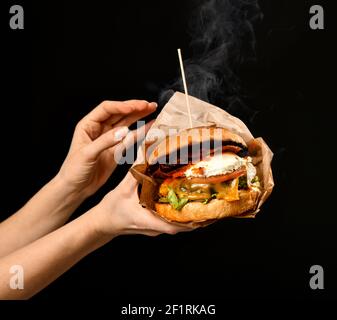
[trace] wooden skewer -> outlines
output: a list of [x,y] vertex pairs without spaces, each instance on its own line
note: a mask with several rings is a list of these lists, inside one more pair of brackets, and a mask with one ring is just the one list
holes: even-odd
[[191,113],[189,101],[188,94],[187,86],[186,81],[184,69],[182,57],[181,53],[181,49],[178,49],[178,54],[180,65],[182,77],[185,94],[186,102],[186,104],[188,112],[190,128],[192,128],[193,127]]

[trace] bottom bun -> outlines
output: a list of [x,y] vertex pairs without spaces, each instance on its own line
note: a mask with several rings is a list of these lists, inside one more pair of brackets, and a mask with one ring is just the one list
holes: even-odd
[[188,202],[180,211],[176,210],[169,204],[156,203],[155,206],[156,211],[160,216],[169,221],[182,222],[203,221],[213,219],[219,219],[227,217],[236,216],[242,214],[255,207],[260,192],[252,190],[240,190],[239,192],[240,200],[230,202],[225,200],[213,199],[207,205],[200,202]]

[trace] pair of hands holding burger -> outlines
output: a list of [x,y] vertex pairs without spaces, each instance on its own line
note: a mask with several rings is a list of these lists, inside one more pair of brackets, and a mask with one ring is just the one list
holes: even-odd
[[122,101],[105,101],[88,114],[76,125],[68,155],[55,177],[38,191],[23,207],[0,224],[0,299],[27,299],[44,288],[85,256],[119,235],[128,234],[140,234],[155,236],[162,233],[173,234],[191,229],[190,227],[178,226],[165,221],[140,205],[137,190],[138,183],[129,172],[120,184],[103,198],[100,203],[78,218],[67,223],[71,215],[83,201],[98,190],[113,173],[117,166],[115,156],[134,143],[135,138],[141,139],[151,126],[151,122],[145,125],[145,129],[129,131],[128,126],[155,111],[158,104],[139,100]]
[[[138,139],[142,139],[151,126],[151,121],[141,130],[129,131],[128,127],[138,120],[147,116],[156,110],[157,104],[138,100],[103,102],[81,120],[76,126],[68,154],[57,175],[39,191],[19,210],[0,224],[0,299],[18,299],[31,297],[57,278],[85,256],[119,235],[128,234],[141,234],[153,236],[163,233],[173,234],[194,229],[188,222],[216,219],[239,214],[251,208],[254,195],[258,192],[258,187],[254,181],[256,174],[247,155],[247,147],[242,139],[225,129],[221,129],[221,152],[217,154],[211,151],[205,158],[198,162],[185,165],[163,165],[158,160],[169,153],[187,146],[176,144],[167,150],[162,148],[167,144],[167,139],[158,144],[150,156],[146,173],[156,182],[156,190],[153,194],[156,214],[144,208],[139,204],[138,183],[130,171],[116,188],[107,194],[100,203],[78,218],[66,223],[71,215],[83,201],[98,190],[113,173],[117,166],[115,154],[122,154],[124,149],[129,147]],[[199,143],[202,139],[199,128],[182,131],[176,136],[192,135],[193,141]],[[12,281],[13,265],[24,273],[23,283]],[[220,138],[217,134],[211,134],[210,140]],[[180,226],[169,222],[181,222]]]

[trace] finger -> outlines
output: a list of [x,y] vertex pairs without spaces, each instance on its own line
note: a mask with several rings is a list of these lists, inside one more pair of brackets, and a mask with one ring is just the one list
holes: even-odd
[[137,129],[130,131],[127,136],[123,141],[121,144],[123,145],[125,149],[127,149],[137,142],[140,143],[145,137],[147,133],[151,127],[154,121],[153,120],[149,122],[142,126]]
[[162,232],[162,233],[175,234],[179,232],[184,232],[194,230],[195,228],[189,225],[180,225],[172,223],[167,221],[155,214],[156,213],[151,212],[153,218],[155,218],[156,222],[155,221],[156,228],[157,226],[156,230]]
[[155,237],[161,234],[160,232],[151,232],[147,233],[144,233],[144,235],[151,236],[151,237]]
[[161,234],[161,232],[155,231],[150,230],[140,229],[135,232],[135,230],[133,229],[128,230],[124,231],[125,234],[135,235],[136,234],[140,234],[153,237],[157,236]]
[[107,132],[98,137],[98,138],[91,143],[84,147],[83,150],[87,155],[90,159],[96,159],[100,153],[107,149],[108,149],[121,142],[122,139],[128,134],[129,130],[127,127],[118,127]]
[[172,234],[172,235],[177,233],[180,232],[184,232],[193,230],[194,228],[188,226],[184,226],[176,225],[172,223],[168,222],[157,216],[152,212],[147,209],[140,207],[139,209],[139,213],[142,214],[143,218],[143,222],[142,223],[144,228],[145,226],[153,230],[162,233]]
[[129,170],[128,172],[124,178],[121,182],[118,187],[124,188],[128,188],[125,190],[135,190],[137,188],[138,184],[137,180],[134,177]]
[[99,122],[103,122],[109,119],[114,116],[119,116],[119,120],[123,116],[124,116],[133,112],[139,112],[148,108],[151,108],[150,103],[144,100],[130,100],[126,101],[104,101],[89,113],[85,118],[91,121]]
[[119,144],[109,149],[109,150],[114,156],[114,160],[117,164],[123,156],[124,151],[128,149],[137,142],[138,146],[144,138],[154,122],[154,120],[152,120],[141,127],[137,129],[130,131],[124,140]]
[[161,230],[162,230],[163,233],[171,234],[172,235],[182,232],[186,232],[194,230],[195,228],[190,227],[186,226],[175,225],[175,224],[163,221],[167,224],[166,225],[163,229],[158,229]]
[[154,102],[153,102],[148,105],[148,107],[140,110],[135,110],[131,113],[123,117],[116,122],[112,122],[112,120],[111,119],[106,122],[110,124],[110,125],[115,124],[113,125],[120,126],[129,126],[139,120],[147,116],[156,110],[157,106],[158,105]]
[[[106,120],[112,116],[113,115],[125,115],[133,111],[133,110],[132,106],[122,101],[108,101],[108,100],[101,103],[88,114],[85,118],[92,121],[98,122],[102,122]],[[144,105],[148,102],[143,101]]]
[[[140,112],[148,108],[152,109],[156,109],[157,107],[157,103],[155,102],[149,102],[145,100],[126,100],[128,101],[123,101],[127,104],[133,106],[133,110],[136,112]],[[145,101],[145,106],[144,104]]]

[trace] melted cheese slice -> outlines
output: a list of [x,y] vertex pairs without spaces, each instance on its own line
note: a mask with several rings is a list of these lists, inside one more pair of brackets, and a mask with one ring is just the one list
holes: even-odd
[[237,179],[234,179],[228,183],[223,184],[221,183],[214,185],[214,188],[217,192],[217,199],[224,199],[227,201],[235,201],[240,199],[239,196],[239,192],[238,188],[239,182],[239,178],[235,178]]
[[228,184],[230,185],[226,185],[226,190],[224,199],[227,201],[235,201],[240,199],[239,196],[239,192],[238,188],[239,182],[239,178],[237,178],[233,180]]

